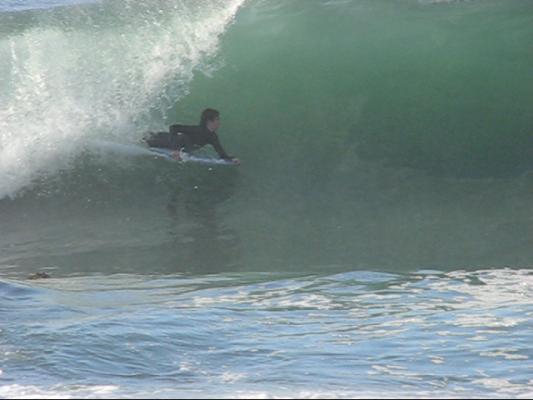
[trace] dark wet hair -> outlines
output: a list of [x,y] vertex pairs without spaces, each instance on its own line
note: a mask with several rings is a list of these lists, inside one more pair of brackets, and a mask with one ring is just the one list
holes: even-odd
[[220,115],[219,111],[212,109],[208,108],[203,111],[201,115],[200,125],[203,127],[206,127],[208,121],[212,121],[219,117]]

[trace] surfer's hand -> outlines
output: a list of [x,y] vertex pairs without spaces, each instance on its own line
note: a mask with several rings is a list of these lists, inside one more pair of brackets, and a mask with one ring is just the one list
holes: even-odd
[[240,161],[238,158],[232,158],[231,161],[237,165],[240,165],[241,162]]

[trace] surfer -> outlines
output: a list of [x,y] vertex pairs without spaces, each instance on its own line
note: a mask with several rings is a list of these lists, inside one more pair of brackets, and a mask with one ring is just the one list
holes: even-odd
[[219,111],[207,108],[201,113],[200,125],[171,125],[168,132],[150,132],[148,137],[142,138],[150,147],[163,148],[175,150],[172,155],[177,161],[181,160],[180,151],[184,151],[189,153],[208,144],[212,145],[218,154],[222,159],[234,162],[239,164],[239,160],[227,154],[221,145],[217,135],[216,131],[220,126],[220,115]]

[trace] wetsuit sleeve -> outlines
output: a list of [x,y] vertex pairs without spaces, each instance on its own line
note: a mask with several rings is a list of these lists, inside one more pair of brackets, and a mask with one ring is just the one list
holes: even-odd
[[227,154],[221,145],[217,135],[215,132],[211,137],[210,139],[210,143],[214,148],[220,157],[220,158],[224,159],[231,160],[233,157]]

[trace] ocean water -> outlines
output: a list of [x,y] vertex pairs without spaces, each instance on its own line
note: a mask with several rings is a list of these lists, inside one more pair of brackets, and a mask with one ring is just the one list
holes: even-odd
[[[533,2],[526,0],[419,1],[413,0],[187,0],[113,1],[19,0],[0,3],[0,397],[369,397],[532,397],[533,389],[533,174],[533,91],[532,69]],[[149,130],[160,130],[175,122],[194,124],[206,106],[221,110],[220,140],[228,152],[242,159],[239,168],[180,165],[136,154],[110,151],[114,144],[134,144]],[[50,275],[49,279],[29,279],[38,271]]]

